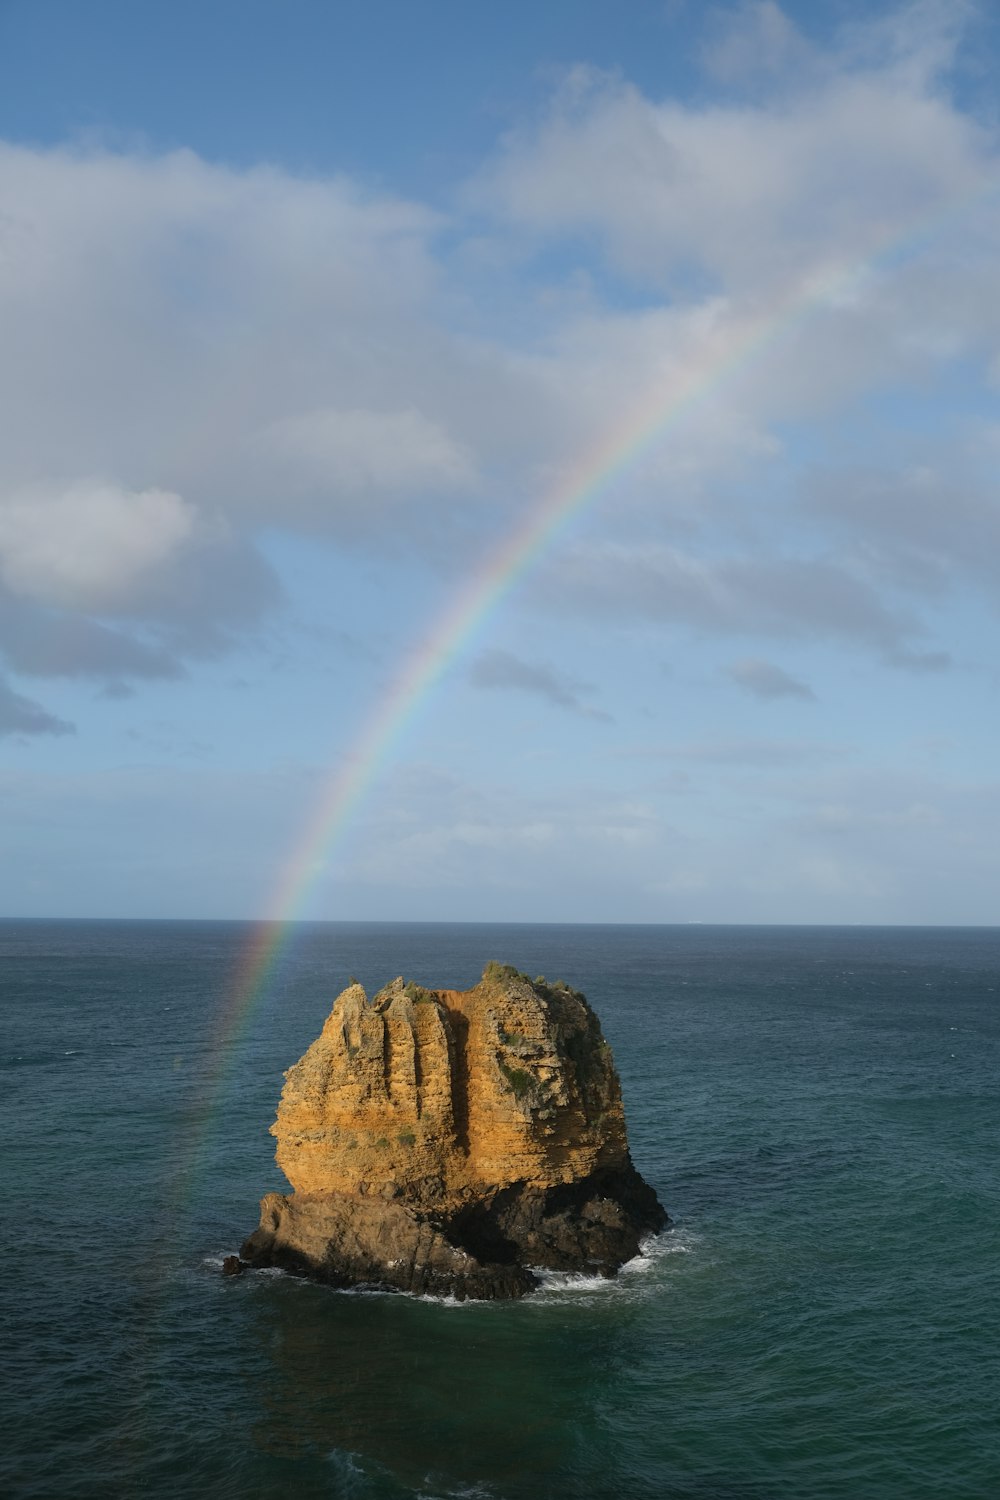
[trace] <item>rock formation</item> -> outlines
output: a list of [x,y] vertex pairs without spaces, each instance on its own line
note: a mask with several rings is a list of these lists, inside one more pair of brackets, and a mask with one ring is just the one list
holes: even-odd
[[641,1237],[667,1224],[665,1212],[629,1157],[618,1075],[596,1016],[582,994],[491,962],[478,985],[468,991],[428,990],[397,978],[372,999],[354,982],[338,997],[319,1037],[287,1074],[275,1123],[276,1159],[295,1190],[291,1195],[269,1194],[262,1200],[260,1226],[243,1245],[241,1257],[254,1266],[277,1265],[342,1286],[363,1285],[476,1298],[519,1296],[538,1284],[532,1268],[596,1271],[609,1276],[638,1252]]

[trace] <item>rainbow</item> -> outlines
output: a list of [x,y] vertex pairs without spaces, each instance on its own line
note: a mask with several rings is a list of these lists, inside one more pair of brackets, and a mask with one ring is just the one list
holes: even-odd
[[[902,234],[885,232],[863,258],[823,265],[741,320],[728,315],[711,322],[695,357],[646,392],[641,402],[590,446],[526,514],[504,542],[469,579],[401,667],[350,750],[331,775],[305,831],[286,864],[265,918],[257,925],[234,974],[218,1018],[217,1043],[220,1054],[231,1050],[266,993],[296,917],[325,860],[376,778],[415,711],[511,588],[541,559],[562,531],[678,426],[692,410],[718,392],[816,310],[848,303],[885,258],[925,239],[929,228],[953,216],[954,202]],[[995,188],[992,183],[968,197],[978,201]],[[213,1093],[218,1091],[225,1065],[221,1064]]]

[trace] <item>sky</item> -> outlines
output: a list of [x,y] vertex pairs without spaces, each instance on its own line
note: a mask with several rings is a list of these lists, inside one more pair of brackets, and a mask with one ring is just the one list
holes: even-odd
[[21,916],[477,921],[994,924],[998,920],[1000,459],[1000,12],[988,2],[694,4],[694,0],[510,0],[503,6],[407,0],[0,1],[0,913]]

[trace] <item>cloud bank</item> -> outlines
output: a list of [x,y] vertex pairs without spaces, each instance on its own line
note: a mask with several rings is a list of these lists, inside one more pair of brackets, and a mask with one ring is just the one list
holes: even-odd
[[[1000,363],[1000,155],[995,129],[956,101],[952,81],[967,19],[964,7],[916,3],[845,29],[820,48],[773,2],[731,11],[710,30],[703,61],[714,91],[691,99],[649,97],[624,79],[573,67],[536,119],[518,122],[469,181],[436,206],[336,176],[308,179],[271,166],[237,171],[184,150],[165,154],[0,146],[1,388],[9,435],[0,458],[0,650],[8,670],[25,677],[88,676],[108,684],[176,677],[265,627],[284,599],[266,539],[288,533],[341,553],[411,560],[447,585],[490,551],[593,442],[694,366],[723,369],[753,323],[797,286],[819,286],[724,380],[708,381],[701,398],[589,512],[586,535],[558,549],[527,602],[560,617],[738,640],[749,653],[734,680],[757,696],[803,696],[809,688],[766,672],[766,641],[815,640],[899,666],[947,665],[946,608],[970,589],[995,605],[1000,529],[995,488],[984,478],[996,456],[996,425],[973,408],[960,431],[842,439],[867,404],[970,374],[982,392]],[[493,655],[474,674],[580,708],[581,686]]]

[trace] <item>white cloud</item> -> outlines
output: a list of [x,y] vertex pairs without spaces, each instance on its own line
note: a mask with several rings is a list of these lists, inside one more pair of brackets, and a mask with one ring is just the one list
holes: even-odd
[[993,168],[991,135],[937,91],[935,74],[955,44],[947,27],[918,24],[913,15],[930,7],[909,7],[852,37],[849,52],[827,55],[821,68],[804,71],[794,64],[791,28],[775,5],[750,7],[751,31],[742,17],[736,31],[716,44],[715,55],[727,67],[765,51],[773,68],[785,60],[785,87],[760,102],[689,104],[648,99],[626,81],[579,69],[573,72],[541,125],[513,132],[498,160],[482,174],[476,189],[476,205],[536,235],[595,233],[622,268],[660,287],[679,289],[707,278],[731,291],[753,292],[785,281],[818,261],[865,258],[884,241],[988,183]]
[[83,481],[58,492],[35,490],[0,500],[0,576],[13,592],[45,604],[100,613],[118,608],[132,597],[153,570],[172,558],[190,537],[195,525],[195,510],[177,494],[157,489],[132,492],[98,481]]
[[905,0],[901,4],[865,14],[861,20],[846,24],[841,38],[840,61],[847,67],[881,69],[899,78],[912,88],[928,88],[953,66],[960,44],[977,19],[978,6],[974,0]]
[[[446,217],[398,194],[365,191],[343,176],[309,180],[271,167],[237,171],[182,151],[163,155],[0,147],[0,393],[6,429],[0,470],[0,645],[12,671],[125,677],[167,675],[256,625],[280,591],[255,542],[261,529],[295,529],[384,552],[406,546],[451,579],[549,491],[603,465],[614,475],[648,436],[643,457],[587,511],[588,535],[550,568],[548,608],[599,614],[606,629],[633,621],[741,636],[830,638],[913,666],[945,659],[926,624],[934,590],[987,579],[984,546],[945,542],[943,566],[931,556],[947,507],[917,504],[910,543],[894,547],[891,530],[909,527],[905,500],[874,484],[853,504],[810,501],[790,509],[768,479],[795,456],[795,423],[841,418],[860,397],[945,374],[955,361],[1000,355],[1000,217],[986,194],[999,163],[994,134],[948,97],[946,74],[966,7],[917,3],[877,17],[823,50],[807,42],[772,0],[740,7],[712,37],[711,64],[731,91],[696,103],[650,98],[621,80],[575,70],[542,122],[515,131]],[[981,542],[995,537],[988,500],[961,505]],[[621,295],[621,268],[641,281],[641,296]],[[873,245],[896,245],[891,262],[870,265]],[[917,250],[913,231],[930,228],[932,251]]]
[[715,13],[712,37],[704,52],[703,60],[709,73],[721,82],[730,83],[767,76],[772,79],[791,66],[815,68],[816,57],[799,30],[773,0],[751,0],[732,11]]
[[[436,375],[428,368],[437,272],[427,244],[439,221],[428,209],[390,196],[364,195],[345,179],[307,180],[266,167],[242,172],[208,164],[186,150],[161,157],[39,150],[0,146],[2,308],[5,330],[0,379],[11,436],[0,459],[0,482],[11,488],[89,473],[114,474],[135,489],[150,481],[211,509],[281,511],[273,472],[258,478],[257,433],[282,420],[322,411],[393,413],[426,481],[432,430],[446,425],[434,414]],[[353,498],[332,494],[327,499],[330,522]]]
[[458,445],[443,428],[414,409],[384,412],[367,410],[326,408],[279,419],[262,433],[262,446],[274,457],[288,461],[300,473],[305,483],[329,493],[369,497],[392,493],[412,494],[471,486],[475,481],[475,468],[468,452]]

